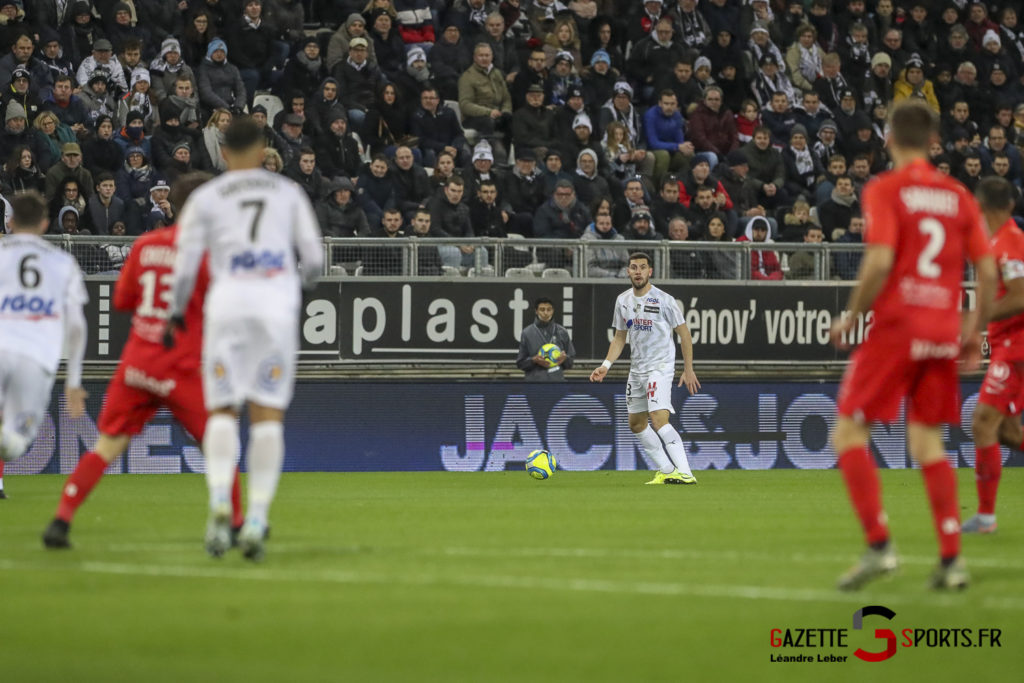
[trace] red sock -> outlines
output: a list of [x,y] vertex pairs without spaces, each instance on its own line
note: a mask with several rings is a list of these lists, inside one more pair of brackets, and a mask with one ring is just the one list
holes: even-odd
[[1001,472],[1001,454],[999,445],[995,444],[990,446],[976,449],[976,484],[979,502],[978,510],[979,514],[994,514],[996,498]]
[[947,460],[944,458],[921,468],[931,505],[934,522],[940,545],[940,554],[943,559],[951,559],[956,557],[960,550],[960,525],[956,479],[952,468]]
[[232,511],[232,523],[233,527],[241,527],[244,522],[244,513],[242,509],[241,500],[240,482],[238,470],[236,467],[231,495]]
[[81,458],[76,468],[67,481],[63,489],[62,496],[56,514],[57,518],[70,523],[77,509],[84,501],[103,475],[108,464],[99,455],[90,451]]
[[5,467],[5,461],[1,459],[0,460],[0,479],[2,479]]
[[841,454],[839,462],[851,501],[864,529],[868,545],[873,545],[886,542],[889,536],[885,515],[881,503],[880,485],[874,460],[866,447],[853,447]]

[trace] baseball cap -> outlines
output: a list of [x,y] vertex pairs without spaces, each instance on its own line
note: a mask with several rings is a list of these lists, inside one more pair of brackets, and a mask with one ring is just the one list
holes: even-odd
[[891,57],[887,54],[883,52],[878,52],[872,57],[871,62],[871,67],[874,67],[880,64],[885,64],[891,67],[892,63]]
[[81,155],[81,149],[78,143],[72,142],[67,142],[62,145],[61,150],[62,155]]
[[98,39],[93,44],[93,51],[112,51],[113,47],[112,43],[106,39]]
[[539,93],[543,94],[545,91],[543,86],[539,83],[534,83],[527,88],[527,93]]
[[290,113],[285,116],[283,120],[283,124],[287,125],[300,126],[304,126],[304,121],[302,117],[294,113]]
[[350,49],[356,47],[368,47],[368,43],[366,39],[360,36],[352,39],[349,43]]

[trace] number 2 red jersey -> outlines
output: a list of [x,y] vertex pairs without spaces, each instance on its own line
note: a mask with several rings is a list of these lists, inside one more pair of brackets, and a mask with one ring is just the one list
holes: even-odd
[[[1000,277],[996,296],[997,300],[1006,295],[1006,283],[1011,280],[1024,277],[1024,234],[1012,218],[999,228],[991,240],[991,248],[998,265]],[[1024,361],[1024,313],[1001,320],[991,321],[988,327],[988,339],[992,351],[991,355],[1007,361]]]
[[988,241],[979,208],[973,196],[957,181],[941,173],[924,160],[917,160],[897,170],[884,173],[864,187],[863,198],[867,243],[887,245],[894,249],[895,259],[886,283],[873,304],[874,318],[871,335],[882,334],[924,340],[938,344],[957,343],[960,330],[961,285],[965,258],[973,262],[989,252]]
[[133,311],[132,326],[129,340],[122,353],[122,362],[149,368],[198,368],[201,354],[203,321],[203,303],[210,280],[205,258],[199,271],[196,286],[186,310],[184,331],[178,331],[173,349],[166,349],[162,342],[171,307],[171,287],[176,250],[175,245],[177,226],[168,226],[144,234],[136,240],[115,286],[113,303],[116,310]]

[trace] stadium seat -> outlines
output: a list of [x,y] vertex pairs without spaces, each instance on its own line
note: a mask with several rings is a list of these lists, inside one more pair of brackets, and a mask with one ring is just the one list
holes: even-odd
[[347,272],[344,266],[340,265],[331,265],[329,272],[330,276],[346,276]]
[[359,265],[355,270],[353,274],[353,275],[358,277],[359,276],[363,275],[364,270],[364,266],[363,265]]
[[573,276],[569,270],[562,268],[556,268],[546,268],[542,271],[541,276],[542,278],[555,279],[568,279]]
[[516,268],[514,267],[505,269],[504,277],[509,278],[524,278],[531,279],[535,277],[534,271],[528,268]]
[[280,98],[268,92],[262,92],[256,94],[253,99],[253,106],[262,105],[267,111],[267,121],[272,123],[276,115],[284,109],[283,104]]
[[[464,134],[468,144],[473,147],[478,142],[480,137],[478,132],[474,129],[463,127]],[[443,103],[455,113],[461,125],[463,120],[459,103],[455,100],[445,100]]]
[[442,265],[441,267],[442,273],[440,274],[444,277],[454,278],[458,278],[462,276],[461,270],[457,267],[450,266],[446,266]]
[[496,274],[494,267],[489,265],[478,268],[470,268],[466,275],[469,277],[494,277]]

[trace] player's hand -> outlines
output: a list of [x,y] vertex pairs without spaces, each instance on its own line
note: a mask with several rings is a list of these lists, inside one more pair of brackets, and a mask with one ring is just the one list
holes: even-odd
[[85,401],[88,397],[88,393],[81,387],[75,387],[65,386],[65,393],[69,414],[72,419],[76,419],[82,417],[85,413]]
[[686,369],[681,375],[677,386],[681,387],[685,385],[689,391],[690,395],[694,395],[701,387],[700,383],[695,374],[692,370]]
[[845,318],[841,317],[833,323],[830,332],[830,338],[833,345],[837,348],[843,350],[849,349],[850,345],[848,341],[844,340],[844,336],[848,338],[848,334],[853,328],[856,321],[855,316],[846,316]]
[[601,365],[596,368],[591,374],[589,378],[591,382],[602,382],[607,374],[608,369]]
[[184,318],[181,316],[174,316],[168,321],[163,338],[163,344],[165,348],[170,349],[174,348],[175,344],[175,333],[178,329],[184,331],[185,327]]
[[965,337],[961,347],[960,361],[962,361],[961,372],[972,372],[976,370],[980,367],[982,356],[982,338],[980,333],[976,332]]

